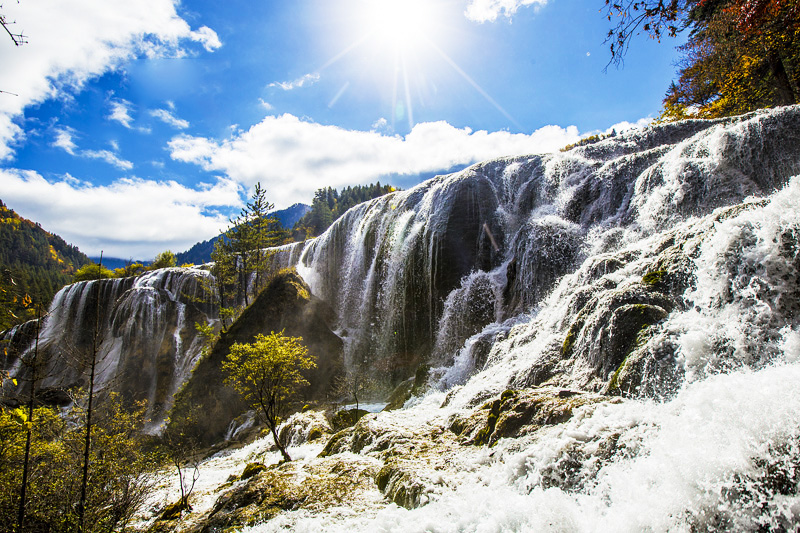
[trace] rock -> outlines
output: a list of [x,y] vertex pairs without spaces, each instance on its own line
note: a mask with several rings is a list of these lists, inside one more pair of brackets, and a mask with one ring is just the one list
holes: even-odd
[[254,463],[248,463],[244,469],[239,479],[243,480],[248,479],[252,477],[265,470],[266,470],[266,466],[260,463]]
[[334,431],[341,431],[341,430],[355,425],[361,418],[370,413],[362,409],[357,409],[353,409],[339,410],[332,418],[331,424]]
[[618,401],[596,394],[554,387],[541,387],[521,390],[507,390],[499,397],[486,403],[479,409],[467,416],[456,416],[449,422],[449,430],[458,435],[462,444],[480,446],[487,445],[492,446],[501,438],[509,438],[518,437],[537,430],[543,426],[562,423],[572,418],[573,410],[581,406],[606,401]]
[[311,354],[315,356],[317,368],[310,371],[305,376],[311,384],[302,394],[308,399],[317,398],[322,399],[330,389],[333,380],[342,367],[342,340],[330,330],[332,312],[326,304],[311,295],[309,287],[294,270],[284,270],[275,276],[227,332],[223,333],[209,354],[200,361],[185,386],[176,396],[176,413],[193,409],[203,413],[195,430],[197,438],[204,444],[211,444],[224,439],[230,421],[246,411],[248,407],[237,392],[225,384],[220,367],[232,344],[236,342],[251,342],[256,334],[283,331],[285,335],[302,337]]

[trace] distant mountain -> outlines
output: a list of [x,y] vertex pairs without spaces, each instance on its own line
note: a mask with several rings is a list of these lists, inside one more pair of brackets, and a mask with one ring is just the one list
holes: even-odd
[[[175,254],[179,265],[189,263],[198,264],[202,264],[210,261],[215,242],[222,236],[220,234],[212,239],[198,243],[193,246],[187,251]],[[278,220],[283,228],[290,229],[308,212],[312,209],[307,204],[297,203],[285,209],[273,212],[270,215]]]
[[39,303],[47,307],[57,291],[65,285],[71,282],[74,273],[81,265],[91,262],[89,258],[76,247],[67,243],[60,237],[43,229],[38,223],[31,221],[20,216],[0,201],[0,272],[6,272],[14,282],[10,285],[18,296],[29,295],[34,304]]
[[[140,263],[144,265],[148,265],[153,261],[149,260],[146,261],[142,260],[126,259],[111,257],[107,257],[103,256],[102,259],[102,266],[111,270],[124,267],[129,264],[136,263]],[[94,256],[89,258],[96,263],[100,263],[101,258],[98,256]]]
[[283,228],[287,229],[291,229],[299,219],[309,211],[311,210],[311,206],[301,203],[297,203],[285,209],[271,213],[272,217],[277,218]]

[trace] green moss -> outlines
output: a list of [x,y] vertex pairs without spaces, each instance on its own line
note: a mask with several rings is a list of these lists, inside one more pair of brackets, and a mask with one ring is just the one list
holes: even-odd
[[260,463],[248,463],[242,473],[240,477],[242,480],[250,478],[263,471],[266,470],[266,466]]
[[328,441],[321,453],[320,451],[319,458],[327,457],[336,453],[339,453],[340,450],[338,449],[341,441],[346,437],[352,433],[352,429],[350,428],[340,431],[332,436]]
[[667,272],[663,270],[659,270],[655,271],[651,271],[645,274],[642,278],[642,283],[649,286],[657,286],[661,284],[664,280],[667,274]]
[[651,324],[645,323],[640,328],[636,336],[636,339],[626,356],[622,362],[615,371],[609,381],[608,390],[609,393],[615,393],[619,391],[620,383],[620,378],[625,368],[629,365],[631,356],[637,349],[645,345],[650,338]]
[[[471,442],[477,446],[482,446],[490,443],[491,437],[495,429],[501,409],[503,403],[500,398],[492,402],[485,426],[480,429]],[[487,403],[484,408],[489,405]]]
[[577,338],[577,335],[580,329],[577,324],[573,323],[570,328],[564,341],[562,345],[562,357],[567,358],[571,355],[574,344]]
[[517,391],[511,389],[507,389],[507,390],[503,392],[500,398],[501,403],[504,403],[510,399],[516,397],[517,393]]
[[169,521],[179,519],[182,515],[184,511],[190,511],[191,507],[184,500],[180,500],[171,504],[167,505],[159,519]]
[[311,442],[320,438],[324,435],[324,431],[322,428],[315,426],[310,429],[307,437],[307,441]]

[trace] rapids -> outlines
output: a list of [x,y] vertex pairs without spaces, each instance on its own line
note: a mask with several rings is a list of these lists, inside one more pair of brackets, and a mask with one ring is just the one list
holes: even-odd
[[[648,127],[564,152],[489,161],[353,207],[318,238],[276,249],[272,268],[295,266],[315,294],[334,309],[348,369],[364,369],[390,385],[427,374],[427,383],[398,410],[365,415],[355,427],[337,433],[325,428],[326,442],[309,442],[311,414],[299,414],[285,423],[298,460],[268,473],[297,481],[351,475],[368,480],[325,500],[323,487],[305,494],[296,505],[236,526],[243,531],[497,532],[506,531],[798,531],[800,511],[800,107],[787,107],[716,121],[694,120]],[[170,396],[188,377],[200,348],[186,325],[200,319],[215,321],[215,308],[201,302],[202,270],[152,272],[147,279],[80,283],[59,292],[45,326],[44,343],[83,345],[98,290],[105,307],[103,383],[127,379],[124,368],[141,368],[133,391],[164,411]],[[278,462],[263,438],[238,451],[220,453],[204,462],[197,507],[207,514],[186,519],[193,528],[207,519],[234,520],[244,507],[229,504],[243,491],[264,496],[263,481],[227,480],[249,461]],[[157,500],[175,501],[175,488],[165,481]],[[528,421],[518,427],[507,423],[512,414]],[[78,380],[66,369],[59,380]],[[556,415],[536,418],[536,408]]]

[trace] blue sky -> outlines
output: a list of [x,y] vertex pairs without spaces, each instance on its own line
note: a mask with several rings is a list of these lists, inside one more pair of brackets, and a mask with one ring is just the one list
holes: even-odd
[[29,41],[20,48],[0,35],[0,191],[0,200],[92,255],[148,259],[164,249],[180,251],[223,230],[259,180],[278,209],[311,200],[315,189],[383,181],[407,188],[429,176],[493,157],[553,151],[588,134],[644,124],[658,113],[663,95],[675,71],[675,40],[658,43],[642,37],[634,43],[622,69],[607,66],[609,55],[603,40],[609,28],[601,0],[301,0],[291,2],[238,0],[223,2],[204,0],[22,0],[3,3],[2,12]]

